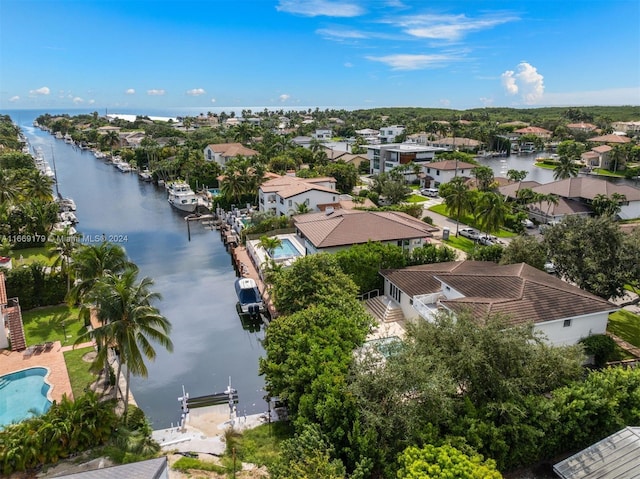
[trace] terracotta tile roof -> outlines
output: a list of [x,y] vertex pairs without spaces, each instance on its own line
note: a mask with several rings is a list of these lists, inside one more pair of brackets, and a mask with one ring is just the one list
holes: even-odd
[[245,156],[254,156],[259,154],[258,152],[252,149],[248,148],[244,146],[240,143],[224,143],[220,144],[209,144],[208,147],[216,153],[220,154],[225,157],[232,158],[240,155]]
[[260,186],[260,190],[266,193],[277,193],[284,198],[288,198],[310,190],[317,190],[332,193],[338,195],[338,191],[317,183],[335,183],[336,179],[329,177],[307,178],[299,178],[294,176],[282,175],[266,181]]
[[589,138],[587,141],[594,142],[611,143],[615,143],[622,144],[631,142],[632,140],[626,136],[613,134],[606,135]]
[[381,274],[409,296],[441,292],[441,282],[465,296],[458,299],[442,300],[441,304],[455,312],[470,310],[473,315],[479,319],[489,313],[507,315],[510,319],[510,324],[538,323],[594,313],[617,310],[618,306],[524,263],[509,265],[500,265],[490,262],[462,261],[418,266],[401,269],[381,271]]
[[535,192],[547,194],[552,193],[565,198],[575,198],[592,199],[599,194],[610,196],[614,193],[624,194],[628,201],[640,201],[640,189],[627,185],[613,183],[609,181],[604,181],[596,178],[576,177],[545,184],[532,189]]
[[455,170],[456,168],[461,169],[472,169],[477,167],[477,165],[471,164],[463,161],[447,160],[441,161],[429,162],[426,167],[442,171],[447,170]]
[[515,130],[514,133],[523,134],[546,134],[550,135],[552,132],[543,128],[532,126],[528,126],[523,128]]
[[6,290],[5,277],[3,272],[0,272],[0,306],[6,305],[7,303],[7,295]]
[[614,149],[610,146],[606,145],[601,145],[593,148],[592,147],[592,151],[599,153],[605,153],[613,150]]
[[432,232],[437,229],[404,213],[396,212],[375,212],[356,210],[345,210],[341,209],[330,214],[324,213],[314,213],[296,216],[294,218],[296,228],[317,248],[324,248],[365,243],[369,241],[389,241],[430,237]]
[[541,183],[531,180],[529,181],[514,182],[504,186],[499,187],[499,192],[502,194],[511,198],[515,198],[518,190],[527,189],[533,189],[541,185]]

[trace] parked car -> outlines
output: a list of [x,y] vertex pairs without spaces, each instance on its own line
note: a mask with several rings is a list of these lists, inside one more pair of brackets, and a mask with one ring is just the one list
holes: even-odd
[[477,230],[473,228],[462,228],[464,229],[460,229],[458,233],[459,235],[475,241],[479,239],[480,237],[480,232]]
[[498,243],[497,239],[495,236],[487,235],[481,235],[477,240],[479,244],[486,246],[492,246]]
[[529,219],[523,219],[522,221],[522,225],[526,228],[531,229],[535,227],[535,224]]
[[551,261],[549,261],[544,264],[544,271],[550,274],[553,274],[557,273],[555,264]]
[[420,193],[425,196],[432,197],[438,197],[440,191],[436,188],[424,188],[420,190]]

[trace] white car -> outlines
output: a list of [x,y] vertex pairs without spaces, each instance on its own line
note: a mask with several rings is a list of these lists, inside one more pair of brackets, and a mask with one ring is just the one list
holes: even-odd
[[526,228],[531,229],[535,227],[535,224],[529,219],[523,219],[522,221],[522,225]]
[[554,274],[557,272],[555,264],[551,261],[549,261],[544,264],[544,271],[550,274]]
[[438,197],[439,190],[436,188],[424,188],[420,190],[420,191],[422,195],[430,197]]
[[475,241],[479,239],[480,237],[480,232],[477,230],[473,228],[462,228],[464,229],[460,229],[458,233],[459,235]]

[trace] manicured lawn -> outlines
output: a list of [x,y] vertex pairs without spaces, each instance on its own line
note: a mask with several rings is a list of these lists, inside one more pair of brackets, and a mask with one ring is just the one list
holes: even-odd
[[617,172],[613,172],[609,170],[595,168],[597,169],[593,169],[593,172],[597,173],[597,174],[602,176],[617,177],[624,177],[625,175],[621,173]]
[[405,200],[405,202],[412,203],[416,203],[425,202],[428,198],[425,197],[420,195],[412,194],[409,198]]
[[78,309],[65,305],[54,306],[34,309],[22,312],[25,335],[28,345],[59,340],[64,345],[69,345],[73,344],[83,327],[83,323],[77,319],[78,315]]
[[467,238],[459,236],[457,238],[455,235],[455,230],[450,232],[449,240],[443,241],[444,244],[451,247],[461,250],[468,254],[472,252],[476,246],[475,242]]
[[13,258],[15,266],[16,265],[30,264],[38,261],[48,265],[52,265],[55,259],[49,257],[49,250],[43,246],[38,248],[32,248],[13,250],[11,256]]
[[609,315],[609,321],[607,329],[612,333],[637,347],[640,347],[640,316],[623,309]]
[[[455,221],[455,219],[448,215],[445,203],[441,203],[430,207],[427,209],[429,210],[447,217]],[[468,225],[480,230],[476,223],[474,218],[470,215],[465,215],[460,218],[460,224]],[[518,236],[516,233],[502,229],[497,233],[492,233],[497,237],[506,238]],[[455,229],[452,229],[450,233],[455,234]]]
[[546,164],[542,162],[536,162],[534,166],[541,168],[553,170],[557,165],[554,165]]
[[83,360],[83,356],[88,353],[95,351],[94,347],[88,347],[64,352],[64,356],[70,380],[73,393],[76,398],[83,394],[86,387],[92,383],[97,379],[97,375],[88,371],[91,363]]

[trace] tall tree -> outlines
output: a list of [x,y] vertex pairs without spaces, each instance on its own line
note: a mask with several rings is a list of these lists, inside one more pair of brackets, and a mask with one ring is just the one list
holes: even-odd
[[71,258],[74,252],[78,248],[81,237],[80,234],[71,232],[70,227],[65,227],[64,229],[51,235],[50,241],[51,245],[50,256],[55,258],[53,268],[60,268],[62,273],[65,274],[67,283],[67,294],[69,294],[71,287],[72,268],[71,267]]
[[460,218],[465,214],[472,211],[473,206],[471,193],[465,179],[461,177],[454,177],[451,181],[440,186],[439,195],[445,199],[445,205],[449,215],[455,216],[456,220],[456,237],[458,234]]
[[90,297],[94,304],[102,326],[84,334],[93,338],[100,346],[96,360],[96,364],[103,364],[108,347],[114,346],[119,352],[118,370],[116,374],[116,384],[119,380],[122,366],[126,367],[126,391],[124,395],[124,418],[127,414],[131,374],[147,377],[148,371],[144,359],[155,360],[156,353],[152,343],[158,343],[169,351],[173,351],[173,345],[169,336],[171,324],[152,303],[160,297],[159,293],[149,291],[154,282],[148,276],[137,282],[137,268],[128,268],[121,274],[108,274],[99,279],[91,290]]
[[477,222],[486,233],[495,233],[504,225],[509,209],[505,203],[503,196],[497,193],[491,192],[483,192],[480,196],[476,204],[475,213]]
[[553,173],[554,180],[561,180],[577,176],[579,171],[580,167],[573,159],[567,156],[561,156],[558,163],[554,169],[554,175]]
[[491,190],[492,185],[494,181],[494,175],[493,171],[490,167],[486,166],[478,166],[472,169],[472,175],[475,177],[478,190],[485,192]]

